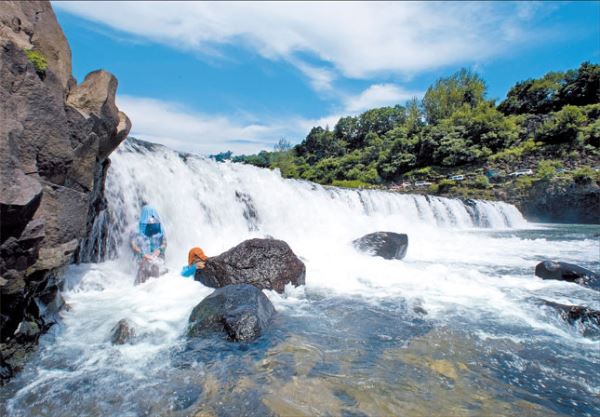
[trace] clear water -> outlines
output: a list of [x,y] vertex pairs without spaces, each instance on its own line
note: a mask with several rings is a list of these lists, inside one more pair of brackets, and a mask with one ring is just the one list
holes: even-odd
[[[97,252],[112,259],[70,267],[67,273],[64,296],[71,309],[62,312],[62,322],[41,340],[39,352],[20,375],[0,391],[2,415],[13,416],[348,416],[595,416],[600,414],[600,336],[584,336],[581,328],[566,323],[540,300],[600,308],[599,293],[571,283],[544,281],[532,275],[537,262],[551,257],[600,270],[600,226],[529,225],[514,207],[500,203],[473,202],[469,207],[458,200],[323,188],[306,182],[282,180],[278,173],[235,164],[221,164],[195,157],[185,157],[161,147],[147,148],[131,142],[114,154],[107,185],[109,208],[96,225],[94,237],[83,247],[84,259]],[[219,335],[187,341],[183,336],[191,309],[213,290],[177,275],[191,246],[201,246],[210,257],[248,238],[267,235],[285,240],[307,265],[306,287],[286,289],[285,295],[265,292],[279,312],[267,333],[252,344],[232,344]],[[142,198],[152,203],[162,216],[169,242],[167,257],[170,273],[134,288],[134,274],[124,237],[134,227]],[[379,229],[409,234],[409,253],[403,261],[389,261],[355,252],[351,240]],[[111,346],[110,329],[123,317],[133,322],[138,335],[132,345]]]

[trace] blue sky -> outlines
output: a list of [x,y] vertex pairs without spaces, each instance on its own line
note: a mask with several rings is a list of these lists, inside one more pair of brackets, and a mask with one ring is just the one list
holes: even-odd
[[72,48],[74,75],[80,83],[88,72],[101,67],[112,72],[119,78],[118,105],[133,121],[132,135],[185,151],[206,154],[229,150],[239,153],[250,153],[271,148],[282,136],[295,144],[304,138],[313,125],[333,126],[339,117],[386,105],[402,104],[412,96],[421,97],[431,83],[464,67],[477,71],[488,83],[488,97],[501,100],[515,82],[554,71],[578,67],[582,61],[600,62],[600,2],[423,2],[364,2],[308,2],[214,2],[53,2],[54,9]]

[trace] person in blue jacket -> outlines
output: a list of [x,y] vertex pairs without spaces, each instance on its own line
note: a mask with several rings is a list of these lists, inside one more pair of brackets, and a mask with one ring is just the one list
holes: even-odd
[[150,277],[158,277],[160,273],[160,267],[164,262],[167,242],[158,212],[152,207],[146,204],[142,208],[139,221],[138,230],[130,235],[130,244],[138,265],[138,270],[135,281],[136,285],[144,282]]

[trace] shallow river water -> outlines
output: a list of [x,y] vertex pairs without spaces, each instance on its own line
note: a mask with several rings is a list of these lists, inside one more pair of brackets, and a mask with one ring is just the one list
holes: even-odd
[[[61,313],[61,321],[41,339],[39,351],[23,372],[0,391],[0,415],[13,416],[469,416],[600,416],[600,333],[584,326],[567,324],[544,300],[600,308],[598,292],[570,283],[540,280],[533,273],[536,263],[549,258],[572,262],[599,271],[599,226],[528,224],[514,207],[500,203],[474,202],[467,206],[460,201],[368,191],[328,189],[305,182],[284,180],[275,172],[181,155],[161,147],[146,147],[131,141],[113,156],[107,184],[108,209],[98,221],[93,239],[81,249],[86,261],[99,254],[103,262],[74,264],[66,273],[63,295],[69,307]],[[267,235],[285,240],[307,265],[306,286],[280,293],[265,292],[278,310],[269,330],[253,344],[232,344],[219,335],[189,340],[183,336],[191,309],[213,290],[177,275],[191,246],[202,246],[211,257],[248,238]],[[169,242],[167,261],[170,272],[136,287],[125,237],[134,226],[142,200],[152,203],[161,215]],[[401,262],[372,257],[353,250],[351,240],[378,229],[409,234],[408,256]],[[137,335],[133,343],[114,347],[110,342],[110,329],[123,317],[133,322]]]

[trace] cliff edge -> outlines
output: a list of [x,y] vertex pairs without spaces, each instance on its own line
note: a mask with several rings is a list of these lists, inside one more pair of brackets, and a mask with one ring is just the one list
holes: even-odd
[[55,322],[57,313],[64,303],[59,292],[62,268],[74,261],[82,241],[90,232],[95,216],[104,206],[104,182],[109,163],[108,156],[126,137],[131,127],[130,119],[114,105],[118,81],[112,74],[102,70],[91,72],[79,86],[71,74],[71,50],[48,1],[4,1],[0,10],[0,334],[0,382],[6,381],[21,368],[29,352],[35,349],[39,337]]

